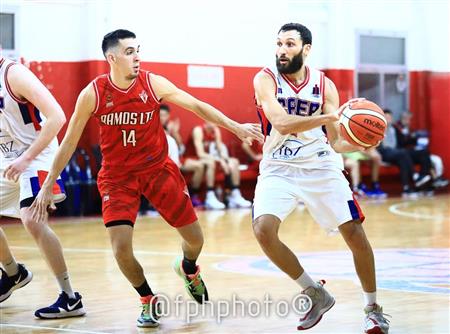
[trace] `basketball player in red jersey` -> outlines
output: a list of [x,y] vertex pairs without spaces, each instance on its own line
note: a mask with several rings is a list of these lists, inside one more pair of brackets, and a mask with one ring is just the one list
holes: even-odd
[[57,177],[69,160],[76,147],[85,126],[91,115],[98,120],[100,127],[100,145],[103,157],[102,167],[98,177],[98,186],[102,199],[102,212],[104,223],[108,230],[114,254],[120,269],[141,297],[142,311],[137,321],[139,327],[158,327],[155,311],[157,299],[148,284],[141,266],[134,256],[132,245],[133,230],[141,194],[149,200],[167,222],[177,229],[183,239],[182,246],[184,257],[175,260],[174,269],[183,279],[189,294],[199,303],[208,300],[207,289],[200,275],[200,269],[196,262],[203,244],[203,235],[189,197],[185,182],[177,166],[169,159],[166,136],[160,123],[159,108],[161,101],[170,102],[193,112],[202,118],[226,128],[244,141],[250,142],[254,139],[262,140],[257,124],[238,124],[213,107],[180,90],[165,78],[140,69],[139,45],[134,33],[126,30],[117,30],[105,35],[102,44],[102,50],[110,66],[110,73],[97,77],[79,95],[67,132],[57,153],[50,171],[38,197],[32,205],[33,213],[39,222],[44,216],[49,206],[53,207],[51,189]]
[[343,168],[342,158],[335,153],[362,150],[345,141],[340,134],[338,121],[341,111],[349,104],[357,100],[352,100],[340,107],[337,89],[331,80],[325,77],[323,73],[304,64],[312,46],[312,36],[309,28],[297,23],[288,23],[280,28],[276,42],[276,63],[263,69],[255,76],[254,83],[257,110],[266,136],[253,207],[253,231],[261,247],[270,260],[294,280],[312,300],[312,309],[299,320],[297,330],[306,330],[316,325],[325,313],[333,307],[335,300],[323,287],[324,281],[314,282],[300,264],[296,256],[278,237],[279,225],[295,208],[299,200],[304,203],[314,220],[328,232],[339,231],[352,252],[356,270],[364,292],[365,306],[365,333],[388,334],[389,324],[376,300],[376,277],[373,251],[362,226],[364,217],[342,172]]

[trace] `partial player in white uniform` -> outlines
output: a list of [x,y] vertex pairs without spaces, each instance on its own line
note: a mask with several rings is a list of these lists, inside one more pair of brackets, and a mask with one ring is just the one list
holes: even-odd
[[314,220],[328,232],[339,230],[353,254],[356,269],[363,288],[366,304],[365,333],[388,333],[389,325],[383,315],[381,307],[376,303],[376,284],[373,252],[361,224],[364,217],[342,172],[343,168],[342,158],[335,152],[348,152],[363,149],[351,145],[340,136],[338,125],[339,116],[344,107],[355,100],[350,101],[339,108],[339,100],[336,87],[322,72],[305,66],[304,61],[310,51],[312,40],[311,32],[303,25],[296,23],[283,25],[278,34],[276,53],[276,66],[271,66],[263,69],[255,76],[254,83],[258,114],[260,118],[265,141],[263,148],[263,157],[255,193],[253,216],[253,227],[255,235],[266,255],[281,269],[303,288],[303,293],[312,298],[313,306],[310,312],[300,319],[298,329],[303,330],[313,327],[334,304],[334,299],[323,287],[324,281],[315,283],[303,269],[293,252],[278,239],[279,224],[293,211],[299,201],[304,202]]
[[[34,315],[43,318],[60,318],[85,314],[81,301],[81,296],[72,290],[59,239],[49,227],[46,220],[42,223],[38,223],[33,218],[29,208],[37,195],[52,163],[58,144],[56,136],[65,122],[65,115],[58,103],[40,81],[24,66],[4,58],[0,58],[0,216],[7,216],[21,219],[28,232],[32,235],[55,276],[62,291],[56,303],[48,307],[37,310]],[[2,265],[0,284],[0,302],[6,300],[13,291],[28,284],[32,278],[32,273],[21,264],[17,263],[9,248],[4,232],[0,228],[0,261]],[[65,196],[62,182],[59,178],[53,187],[54,202],[64,201]]]

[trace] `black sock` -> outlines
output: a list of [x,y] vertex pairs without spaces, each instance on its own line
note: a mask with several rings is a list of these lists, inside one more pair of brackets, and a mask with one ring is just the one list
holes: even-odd
[[146,279],[142,285],[138,287],[134,287],[141,297],[145,297],[150,295],[154,295],[151,289],[148,284],[147,280]]
[[197,195],[199,192],[199,188],[194,188],[192,187],[190,191],[190,194],[193,195]]
[[186,259],[188,258],[184,257],[182,262],[182,266],[185,273],[186,274],[195,274],[197,270],[196,259],[194,260]]
[[226,189],[232,189],[233,185],[232,179],[230,174],[226,175],[225,174],[224,184]]

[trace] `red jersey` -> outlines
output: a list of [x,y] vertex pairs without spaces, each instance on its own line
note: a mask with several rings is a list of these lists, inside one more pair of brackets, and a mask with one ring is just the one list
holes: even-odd
[[94,114],[100,126],[100,148],[103,156],[102,167],[104,171],[114,170],[127,171],[141,170],[159,166],[164,162],[168,154],[168,146],[166,136],[160,121],[159,110],[160,104],[150,84],[150,72],[141,70],[138,76],[130,86],[124,90],[114,85],[108,74],[101,75],[93,81],[96,97],[96,107]]

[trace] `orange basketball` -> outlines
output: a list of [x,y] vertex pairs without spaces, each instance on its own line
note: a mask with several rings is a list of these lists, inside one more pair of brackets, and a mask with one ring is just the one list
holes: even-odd
[[387,123],[382,109],[376,104],[367,100],[353,103],[345,108],[342,113],[339,121],[341,133],[346,140],[352,144],[366,148],[376,145],[379,141],[383,139]]

